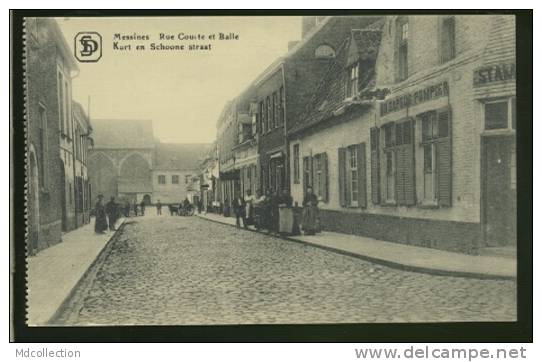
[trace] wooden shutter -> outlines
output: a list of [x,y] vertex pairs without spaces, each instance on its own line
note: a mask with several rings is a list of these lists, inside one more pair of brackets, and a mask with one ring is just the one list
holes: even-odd
[[379,153],[379,128],[373,127],[370,131],[371,155],[371,189],[372,203],[376,205],[380,203],[380,176]]
[[366,148],[365,142],[357,145],[357,158],[358,180],[358,206],[361,208],[367,208],[367,191],[366,168],[366,151],[365,146]]
[[323,181],[323,201],[328,203],[329,199],[329,192],[328,163],[327,153],[322,153],[324,154],[321,154],[320,164],[322,169]]
[[439,206],[446,207],[452,206],[452,165],[451,124],[451,110],[447,107],[437,111],[437,120],[439,125],[442,122],[448,122],[448,136],[446,137],[439,138],[436,144],[436,155],[437,177],[437,197]]
[[403,141],[404,139],[404,173],[405,171],[404,179],[404,183],[405,205],[412,206],[416,204],[415,170],[414,141],[414,122],[410,120],[405,123],[403,128],[404,130]]
[[410,206],[415,205],[415,178],[414,155],[414,135],[413,122],[410,120],[396,124],[396,139],[398,139],[400,144],[396,145],[396,188],[397,204]]
[[346,148],[338,148],[338,169],[339,181],[338,179],[340,205],[343,207],[347,207],[347,201],[346,194],[347,190],[346,183],[347,185],[346,168]]
[[310,181],[308,178],[308,173],[305,171],[308,169],[309,161],[309,157],[303,157],[303,168],[302,173],[303,181],[303,190],[304,196],[307,192],[307,185],[309,185]]

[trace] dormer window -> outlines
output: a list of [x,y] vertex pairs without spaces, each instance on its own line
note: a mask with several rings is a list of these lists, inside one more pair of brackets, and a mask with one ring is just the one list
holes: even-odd
[[324,44],[317,47],[315,51],[315,58],[320,59],[327,59],[334,58],[336,54],[334,49],[330,46]]
[[350,98],[355,96],[358,94],[359,88],[358,90],[359,78],[359,63],[354,63],[353,65],[348,68],[348,80],[347,87],[346,98]]

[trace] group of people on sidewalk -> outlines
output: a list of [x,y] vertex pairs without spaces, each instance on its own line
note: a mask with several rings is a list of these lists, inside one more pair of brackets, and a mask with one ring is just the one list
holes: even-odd
[[293,198],[286,189],[281,192],[269,189],[263,195],[260,190],[256,190],[256,195],[252,195],[251,190],[247,190],[247,196],[243,197],[239,195],[233,200],[232,206],[236,219],[236,227],[241,228],[241,221],[244,228],[248,228],[249,225],[253,225],[257,230],[265,229],[269,233],[281,235],[301,235],[301,228],[306,235],[314,235],[320,231],[320,221],[318,209],[318,198],[313,192],[311,187],[308,187],[302,203],[303,209],[301,219],[293,206]]
[[95,213],[95,232],[103,234],[109,227],[109,230],[114,231],[116,230],[115,226],[117,221],[120,216],[120,212],[119,205],[115,202],[115,198],[111,197],[110,201],[104,205],[103,202],[103,195],[97,195],[97,200],[94,211]]

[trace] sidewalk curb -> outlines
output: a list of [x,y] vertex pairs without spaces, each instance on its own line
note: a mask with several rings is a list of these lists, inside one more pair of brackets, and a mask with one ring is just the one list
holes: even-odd
[[81,276],[71,289],[64,299],[55,312],[47,321],[44,325],[47,326],[55,326],[60,324],[54,322],[60,317],[60,316],[64,311],[73,297],[76,291],[81,284],[86,278],[93,269],[98,262],[105,255],[106,251],[112,243],[111,242],[120,235],[120,232],[125,226],[127,218],[124,218],[121,224],[117,228],[116,230],[107,241],[87,269]]
[[[487,280],[497,280],[516,281],[518,277],[510,275],[501,275],[482,273],[446,270],[409,265],[361,254],[359,254],[341,249],[309,242],[289,236],[278,236],[265,233],[251,228],[247,229],[241,228],[244,230],[253,232],[277,238],[311,246],[335,253],[353,257],[392,268],[411,272],[415,272],[440,276],[458,277]],[[195,215],[200,218],[208,221],[230,226],[234,227],[236,226],[223,221],[207,218],[203,216]]]

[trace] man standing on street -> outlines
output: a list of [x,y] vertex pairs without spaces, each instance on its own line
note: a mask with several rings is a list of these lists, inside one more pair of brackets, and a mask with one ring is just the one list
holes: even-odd
[[117,214],[118,212],[117,205],[113,196],[111,199],[106,205],[105,210],[107,214],[109,222],[109,229],[112,231],[116,231],[115,226],[117,219]]
[[234,211],[236,218],[236,227],[240,229],[240,219],[244,220],[243,221],[243,227],[246,228],[248,227],[247,224],[245,206],[245,201],[242,196],[239,195],[234,199],[233,204]]
[[103,234],[107,228],[107,224],[106,213],[105,208],[102,201],[103,199],[103,194],[102,196],[101,194],[97,196],[97,201],[95,205],[95,232],[98,233]]
[[161,215],[162,205],[159,199],[158,198],[156,206],[157,210],[157,215]]
[[144,216],[145,214],[145,202],[143,199],[140,204],[141,210],[141,216]]

